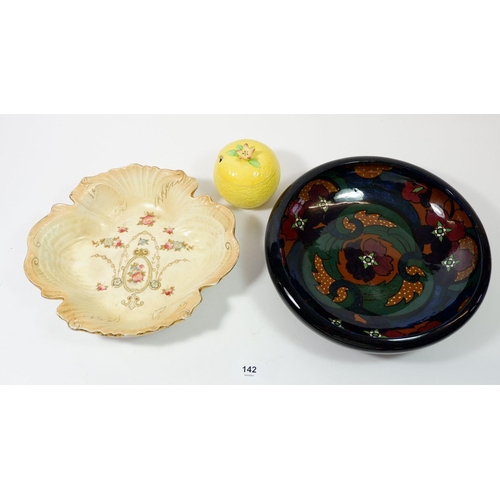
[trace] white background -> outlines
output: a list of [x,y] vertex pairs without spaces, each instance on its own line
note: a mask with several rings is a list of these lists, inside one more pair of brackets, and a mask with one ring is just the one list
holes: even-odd
[[[417,6],[394,0],[346,2],[255,0],[250,4],[214,0],[210,2],[104,1],[71,2],[22,0],[1,3],[0,20],[0,112],[11,113],[229,113],[233,116],[172,119],[161,117],[69,118],[1,117],[0,134],[2,233],[0,237],[2,324],[0,328],[0,497],[15,500],[49,494],[52,499],[166,498],[191,499],[217,495],[219,499],[292,498],[392,499],[498,498],[497,463],[492,457],[500,447],[497,322],[496,317],[498,241],[498,117],[449,116],[442,118],[416,117],[237,117],[238,113],[500,113],[498,57],[498,2],[483,0],[473,2],[422,0]],[[270,204],[261,211],[236,212],[243,251],[238,265],[218,286],[204,291],[204,301],[185,324],[124,345],[69,330],[55,314],[56,302],[43,299],[22,274],[26,233],[57,202],[64,202],[81,177],[135,161],[199,172],[200,193],[213,191],[210,168],[221,145],[244,135],[267,142],[282,159],[282,189],[300,173],[332,158],[362,154],[381,154],[409,161],[441,175],[469,200],[487,227],[493,252],[493,280],[485,301],[469,325],[438,345],[400,357],[374,357],[334,345],[300,325],[280,301],[265,273],[261,241]],[[240,357],[267,361],[265,384],[192,386],[192,380],[231,380]],[[174,382],[177,376],[182,386],[7,386],[22,383]],[[289,384],[318,378],[337,385],[268,385],[274,381]],[[228,360],[215,368],[208,358]],[[407,384],[496,384],[483,386]],[[354,382],[384,385],[340,386]]]
[[[500,327],[497,320],[499,237],[498,187],[500,183],[500,116],[448,115],[80,115],[45,116],[0,116],[2,183],[1,209],[2,217],[0,300],[2,315],[0,362],[0,383],[15,384],[487,384],[500,382]],[[493,257],[493,273],[489,290],[476,315],[461,329],[442,342],[413,352],[392,356],[377,356],[334,344],[308,328],[292,314],[277,293],[267,271],[264,254],[264,233],[270,211],[280,193],[299,175],[327,161],[355,155],[379,155],[403,160],[425,168],[447,181],[469,201],[481,219],[489,236]],[[220,149],[231,141],[245,138],[258,140],[273,148],[281,164],[282,177],[278,190],[268,203],[256,210],[233,209],[236,219],[236,234],[241,246],[240,258],[234,269],[216,286],[203,290],[203,301],[186,321],[148,336],[130,339],[107,338],[71,330],[55,313],[59,301],[42,298],[39,290],[26,279],[23,269],[28,231],[58,203],[70,203],[68,195],[82,178],[133,163],[183,170],[200,181],[196,195],[207,194],[220,203],[228,204],[219,197],[212,180],[213,165]],[[256,364],[258,372],[254,378],[243,377],[242,362]]]

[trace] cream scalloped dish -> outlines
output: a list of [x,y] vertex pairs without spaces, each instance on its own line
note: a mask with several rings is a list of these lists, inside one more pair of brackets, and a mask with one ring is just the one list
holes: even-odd
[[56,204],[51,213],[36,224],[29,234],[25,273],[32,283],[40,288],[44,297],[63,300],[56,312],[74,329],[109,336],[135,336],[147,334],[169,326],[190,316],[193,310],[202,300],[201,289],[215,284],[233,268],[239,256],[239,246],[234,234],[235,218],[227,207],[215,203],[208,195],[193,197],[198,185],[196,180],[182,172],[135,164],[83,179],[70,196],[74,205]]

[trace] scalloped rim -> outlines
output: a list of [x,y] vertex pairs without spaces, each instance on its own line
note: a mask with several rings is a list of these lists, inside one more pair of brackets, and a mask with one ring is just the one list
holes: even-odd
[[75,189],[70,193],[69,198],[73,201],[72,205],[58,203],[52,206],[50,213],[37,222],[29,232],[27,241],[28,251],[24,263],[24,271],[30,282],[40,289],[42,297],[55,300],[62,300],[56,311],[59,317],[65,321],[70,329],[108,337],[125,338],[143,336],[168,328],[190,317],[193,311],[203,301],[202,291],[206,288],[216,285],[233,269],[239,258],[239,244],[235,236],[235,217],[232,211],[227,207],[214,201],[209,195],[201,195],[195,198],[206,199],[207,203],[213,205],[216,209],[221,211],[228,220],[226,244],[230,244],[232,248],[230,258],[226,261],[226,265],[222,266],[214,280],[200,286],[187,297],[187,307],[181,311],[182,316],[152,328],[139,329],[130,333],[108,332],[97,329],[92,329],[81,327],[73,327],[70,323],[71,319],[65,318],[59,311],[68,297],[64,293],[50,288],[45,285],[32,268],[32,263],[37,257],[35,236],[48,225],[56,216],[58,210],[74,207],[80,198],[80,191],[88,181],[99,178],[113,177],[118,172],[131,168],[138,167],[148,169],[154,169],[164,172],[169,172],[194,181],[192,190],[189,196],[194,199],[194,194],[198,187],[198,181],[181,170],[162,169],[156,166],[142,165],[135,163],[124,167],[114,168],[100,174],[83,178]]

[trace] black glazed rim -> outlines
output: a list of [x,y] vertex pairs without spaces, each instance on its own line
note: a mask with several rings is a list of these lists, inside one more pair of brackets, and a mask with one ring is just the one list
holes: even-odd
[[[293,312],[308,326],[320,334],[335,342],[369,352],[388,353],[403,352],[426,346],[442,340],[462,327],[474,314],[483,300],[489,284],[491,272],[491,253],[485,230],[477,215],[470,205],[454,188],[437,176],[422,168],[403,161],[377,156],[360,156],[340,159],[323,164],[305,173],[292,183],[282,194],[277,201],[269,217],[265,237],[265,249],[267,268],[274,284],[281,297]],[[280,251],[280,230],[286,209],[291,201],[296,198],[302,187],[312,179],[334,168],[372,162],[381,163],[404,172],[410,179],[412,173],[421,178],[427,178],[430,184],[438,187],[458,202],[469,217],[477,234],[479,259],[478,271],[480,275],[469,301],[451,320],[423,333],[401,338],[388,338],[362,337],[346,329],[337,327],[329,322],[317,311],[321,308],[312,297],[304,298],[294,284],[283,264]]]

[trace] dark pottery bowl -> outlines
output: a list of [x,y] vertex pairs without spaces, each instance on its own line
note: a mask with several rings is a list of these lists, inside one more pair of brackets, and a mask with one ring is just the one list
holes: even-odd
[[268,270],[279,293],[292,310],[308,325],[331,340],[362,350],[376,352],[401,352],[425,346],[441,340],[457,330],[474,314],[484,297],[491,275],[491,255],[485,231],[476,214],[464,198],[445,182],[423,169],[401,161],[378,157],[354,157],[330,162],[314,169],[301,176],[281,195],[270,216],[266,231],[265,247]]

